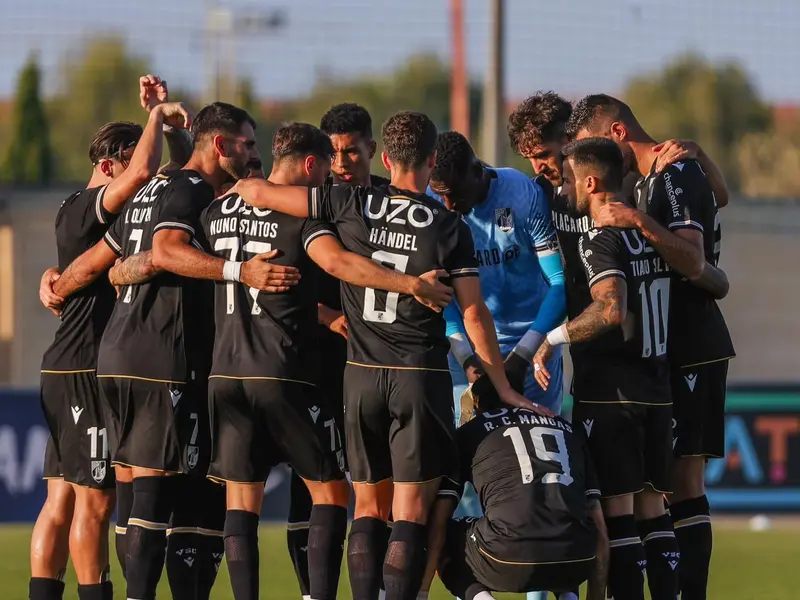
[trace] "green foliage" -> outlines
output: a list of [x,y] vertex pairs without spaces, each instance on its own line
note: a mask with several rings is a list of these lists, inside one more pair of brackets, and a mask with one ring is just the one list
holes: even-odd
[[57,93],[49,104],[57,161],[58,179],[66,181],[81,181],[87,178],[90,168],[88,149],[91,140],[96,131],[106,122],[126,120],[145,124],[146,114],[139,104],[138,80],[140,76],[149,72],[147,62],[143,59],[130,54],[121,38],[114,37],[94,37],[78,53],[69,55],[63,60],[59,70],[61,77]]
[[9,141],[4,153],[0,178],[11,183],[49,183],[53,177],[53,161],[48,122],[40,94],[40,86],[41,74],[36,56],[31,55],[19,75],[12,120],[8,131]]
[[762,100],[746,72],[736,63],[728,62],[717,65],[711,64],[699,56],[688,54],[654,73],[635,78],[627,86],[625,98],[646,130],[657,139],[686,138],[696,140],[721,168],[732,188],[739,189],[740,181],[738,167],[737,146],[747,134],[765,132],[770,124],[769,108]]

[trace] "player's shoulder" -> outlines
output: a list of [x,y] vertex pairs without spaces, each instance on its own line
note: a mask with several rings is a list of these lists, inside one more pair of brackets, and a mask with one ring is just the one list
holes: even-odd
[[587,257],[584,250],[592,250],[602,248],[608,250],[613,250],[619,247],[622,241],[623,233],[626,230],[616,227],[593,227],[582,233],[579,239],[579,250],[581,254]]
[[547,206],[548,197],[543,187],[524,173],[516,169],[510,168],[491,169],[495,172],[499,184],[497,198],[505,202],[511,202],[515,208],[527,211],[538,206]]
[[167,180],[168,187],[177,191],[185,191],[206,197],[209,201],[213,200],[215,195],[213,187],[208,183],[194,170],[179,170],[169,171],[157,174],[154,178],[163,178]]
[[694,159],[686,159],[668,165],[660,172],[656,176],[656,181],[662,182],[664,186],[676,187],[674,182],[694,182],[706,180],[706,175],[698,160]]

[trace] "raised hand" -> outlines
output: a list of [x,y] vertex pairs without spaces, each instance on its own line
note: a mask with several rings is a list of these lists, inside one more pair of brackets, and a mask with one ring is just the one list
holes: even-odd
[[169,102],[169,95],[167,86],[167,82],[152,74],[150,74],[140,77],[139,83],[140,99],[140,105],[149,113],[154,107]]

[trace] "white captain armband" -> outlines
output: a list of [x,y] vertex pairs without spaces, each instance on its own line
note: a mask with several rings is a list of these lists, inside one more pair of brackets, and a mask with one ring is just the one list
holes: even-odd
[[528,330],[514,348],[512,352],[529,362],[531,362],[536,352],[544,339],[544,335],[534,330]]
[[467,359],[474,355],[474,351],[470,343],[466,338],[463,333],[458,332],[448,337],[451,351],[459,363],[462,367]]
[[547,339],[548,343],[552,346],[564,345],[565,344],[570,344],[570,340],[569,335],[567,329],[567,325],[566,323],[551,331],[547,335]]
[[223,268],[223,280],[227,281],[238,282],[240,281],[241,273],[242,262],[229,261],[225,261]]

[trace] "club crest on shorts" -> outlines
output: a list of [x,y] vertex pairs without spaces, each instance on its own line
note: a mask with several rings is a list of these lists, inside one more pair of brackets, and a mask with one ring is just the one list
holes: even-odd
[[513,212],[509,206],[504,208],[495,208],[495,220],[496,224],[502,232],[507,233],[511,232],[514,228]]
[[101,483],[105,479],[106,475],[106,460],[91,460],[91,473],[92,477],[97,483]]
[[187,448],[187,459],[188,465],[190,469],[194,469],[198,463],[199,455],[199,446],[193,445],[189,445]]

